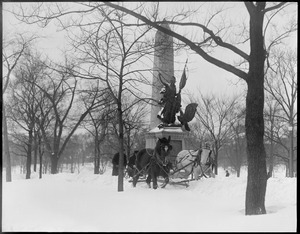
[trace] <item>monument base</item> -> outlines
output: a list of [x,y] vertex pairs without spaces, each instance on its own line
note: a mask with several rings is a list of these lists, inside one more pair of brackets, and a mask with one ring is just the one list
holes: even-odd
[[162,138],[164,137],[168,138],[170,135],[171,139],[172,150],[170,153],[170,160],[173,164],[175,160],[178,153],[182,150],[186,149],[186,140],[189,134],[188,132],[184,131],[183,131],[181,127],[166,127],[160,128],[156,127],[148,132],[145,136],[146,142],[146,148],[150,148],[154,149],[158,138]]

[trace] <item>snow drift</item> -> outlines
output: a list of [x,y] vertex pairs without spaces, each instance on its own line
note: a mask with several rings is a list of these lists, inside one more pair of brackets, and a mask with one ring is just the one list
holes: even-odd
[[145,183],[138,183],[136,189],[125,179],[123,192],[117,192],[117,176],[111,176],[111,169],[102,175],[93,175],[93,165],[85,165],[78,174],[64,173],[53,175],[43,175],[43,179],[38,179],[38,174],[33,174],[31,180],[25,180],[25,175],[13,174],[13,182],[7,183],[3,175],[3,198],[2,231],[20,231],[69,232],[214,232],[295,232],[297,228],[296,207],[296,178],[284,178],[284,171],[277,169],[274,177],[268,180],[266,199],[267,215],[245,216],[245,195],[247,178],[245,169],[239,179],[234,175],[225,178],[225,172],[220,168],[219,174],[214,178],[203,178],[198,181],[191,181],[188,188],[181,185],[167,185],[165,189],[158,188],[157,190],[149,189]]

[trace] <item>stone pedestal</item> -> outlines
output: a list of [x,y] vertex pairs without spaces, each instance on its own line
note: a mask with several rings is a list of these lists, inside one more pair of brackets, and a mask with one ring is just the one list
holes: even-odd
[[185,131],[183,131],[181,127],[168,127],[160,128],[156,127],[150,131],[145,135],[146,141],[146,148],[150,148],[154,149],[158,138],[162,138],[164,137],[168,138],[170,135],[171,139],[172,150],[170,153],[170,159],[173,164],[175,160],[177,155],[181,150],[186,149],[186,140],[189,134]]

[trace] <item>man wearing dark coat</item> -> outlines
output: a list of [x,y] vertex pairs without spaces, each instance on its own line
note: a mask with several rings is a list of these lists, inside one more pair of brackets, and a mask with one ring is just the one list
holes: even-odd
[[[114,176],[118,176],[119,162],[119,152],[117,153],[113,156],[112,162],[113,166],[112,175]],[[127,157],[125,153],[123,153],[124,157],[124,161],[122,162],[124,162],[123,166],[124,170],[127,164]]]

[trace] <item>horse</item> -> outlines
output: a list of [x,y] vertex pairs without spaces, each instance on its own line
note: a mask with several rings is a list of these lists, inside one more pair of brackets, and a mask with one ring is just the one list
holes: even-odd
[[[119,174],[118,170],[119,166],[119,152],[118,152],[113,156],[112,163],[113,165],[112,176],[118,176]],[[123,168],[125,168],[127,164],[127,157],[125,153],[123,153],[124,158],[123,161]]]
[[[137,150],[135,151],[134,151],[133,155],[129,158],[126,170],[128,176],[133,178],[134,177],[135,163],[137,156],[138,150]],[[170,172],[172,168],[172,163],[168,161],[166,166],[163,165],[159,172],[159,176],[166,178]],[[141,173],[144,177],[147,171],[146,172],[145,170],[141,172]]]
[[168,174],[171,168],[170,164],[167,159],[167,157],[172,149],[172,147],[170,144],[171,139],[169,135],[168,139],[164,137],[157,140],[156,145],[154,149],[146,148],[140,150],[136,156],[135,167],[135,172],[133,178],[133,186],[135,187],[139,177],[140,173],[145,173],[148,175],[146,181],[150,189],[151,187],[151,178],[153,183],[153,189],[157,189],[158,185],[157,184],[157,177],[162,176],[164,177],[165,181],[161,188],[164,188],[169,181]]
[[175,165],[173,174],[172,174],[174,178],[178,178],[179,177],[187,179],[189,175],[193,173],[194,179],[197,180],[203,176],[207,177],[205,176],[206,172],[211,177],[215,177],[215,176],[212,170],[214,165],[212,155],[211,157],[212,152],[213,151],[207,148],[201,148],[197,150],[183,150],[178,153],[175,161]]
[[140,151],[136,150],[135,150],[132,155],[131,157],[130,155],[128,162],[126,170],[129,177],[133,177],[134,176],[135,162],[137,157],[137,153]]

